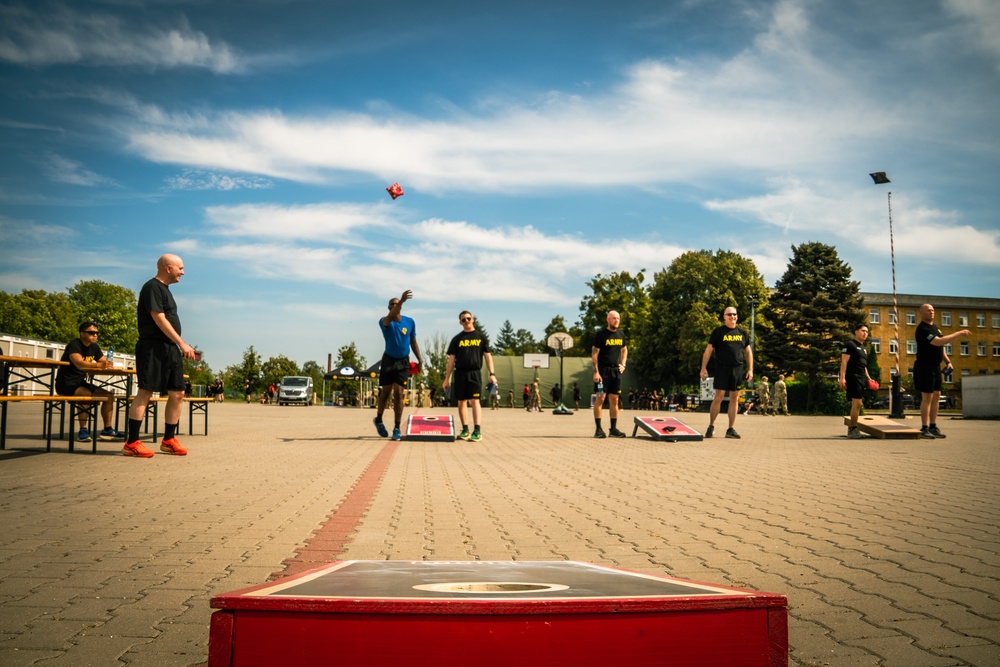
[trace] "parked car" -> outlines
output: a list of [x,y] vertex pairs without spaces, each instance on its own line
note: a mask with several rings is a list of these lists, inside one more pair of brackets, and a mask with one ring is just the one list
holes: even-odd
[[292,404],[313,405],[314,393],[313,381],[311,377],[303,376],[286,376],[281,379],[278,390],[277,403],[280,405]]

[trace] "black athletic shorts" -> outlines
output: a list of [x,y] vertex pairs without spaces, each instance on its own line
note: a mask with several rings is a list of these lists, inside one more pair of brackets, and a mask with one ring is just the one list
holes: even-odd
[[[599,371],[604,385],[604,394],[609,395],[621,395],[621,377],[617,366],[611,367],[599,367]],[[594,393],[598,394],[596,382],[594,388]]]
[[745,377],[744,366],[740,365],[735,367],[716,366],[713,386],[715,390],[738,391]]
[[845,380],[846,394],[848,399],[859,399],[863,398],[863,392],[868,386],[868,381],[866,377],[855,375],[856,376],[846,375]]
[[139,388],[144,390],[162,394],[172,391],[184,391],[185,387],[183,372],[182,354],[179,347],[175,343],[145,339],[140,339],[136,346],[136,377]]
[[932,367],[926,368],[914,367],[914,388],[921,393],[931,393],[941,391],[942,385],[942,375],[940,367]]
[[97,386],[84,380],[73,383],[62,383],[57,381],[56,386],[56,394],[63,396],[71,396],[75,395],[78,388],[83,387],[87,389],[92,396],[98,390]]
[[408,383],[410,364],[409,357],[397,358],[384,354],[382,358],[380,370],[380,386],[397,385],[405,387]]
[[477,400],[481,398],[482,387],[481,370],[454,370],[454,387],[453,394],[456,400]]

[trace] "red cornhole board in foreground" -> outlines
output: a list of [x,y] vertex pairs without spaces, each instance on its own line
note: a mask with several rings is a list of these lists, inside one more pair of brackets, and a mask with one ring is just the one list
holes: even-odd
[[408,416],[404,438],[408,440],[425,441],[454,441],[456,437],[454,418],[450,415],[417,415]]
[[632,435],[634,438],[640,427],[655,440],[678,441],[703,441],[703,434],[695,430],[678,419],[673,417],[658,417],[646,416],[642,417],[636,416],[634,420],[634,427]]
[[788,660],[787,599],[782,595],[705,584],[579,562],[344,561],[277,581],[213,597],[208,667],[297,665],[442,667],[447,666],[503,667],[524,666],[606,667],[610,665],[695,665],[699,667],[785,667]]

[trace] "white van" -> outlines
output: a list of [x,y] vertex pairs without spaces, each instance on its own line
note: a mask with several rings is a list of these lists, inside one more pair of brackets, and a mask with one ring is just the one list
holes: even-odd
[[281,379],[278,391],[277,401],[278,405],[292,404],[297,403],[304,405],[312,405],[314,400],[314,392],[313,381],[311,377],[301,376],[286,376]]

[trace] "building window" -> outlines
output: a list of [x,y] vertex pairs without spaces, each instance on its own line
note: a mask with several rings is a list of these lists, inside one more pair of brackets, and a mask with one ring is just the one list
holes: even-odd
[[880,324],[880,310],[874,308],[869,310],[869,323],[874,324]]
[[969,317],[967,313],[960,313],[958,317],[958,326],[963,327],[969,327]]
[[995,328],[1000,328],[1000,314],[992,314],[992,327]]
[[993,345],[993,356],[996,357],[1000,357],[1000,342],[994,342]]
[[987,342],[977,342],[977,352],[978,356],[987,356]]
[[46,352],[46,358],[49,359],[54,359],[54,350],[52,349],[47,349]]
[[985,328],[986,324],[986,318],[984,313],[976,313],[976,326],[979,328]]
[[949,343],[944,346],[944,352],[950,357],[953,353],[953,344]]
[[916,325],[916,311],[909,310],[906,314],[906,325]]
[[891,309],[888,313],[888,323],[891,324],[896,324],[897,320],[897,316],[896,311],[892,310]]
[[960,344],[960,356],[969,356],[970,352],[970,343],[967,341],[961,341]]
[[943,312],[941,315],[941,326],[952,326],[952,317],[951,312]]
[[968,369],[961,369],[960,371],[960,375],[963,376],[970,376],[971,374],[970,370]]
[[[872,349],[875,354],[879,354],[881,351],[881,338],[872,338],[871,341]],[[1000,346],[1000,343],[997,343],[996,346]],[[996,348],[1000,350],[1000,347]],[[1000,356],[999,354],[995,356]]]
[[906,344],[906,348],[907,354],[912,354],[910,355],[916,354],[917,350],[917,343],[915,339],[909,339]]
[[889,344],[889,353],[893,355],[898,354],[898,341],[894,339],[890,339]]

